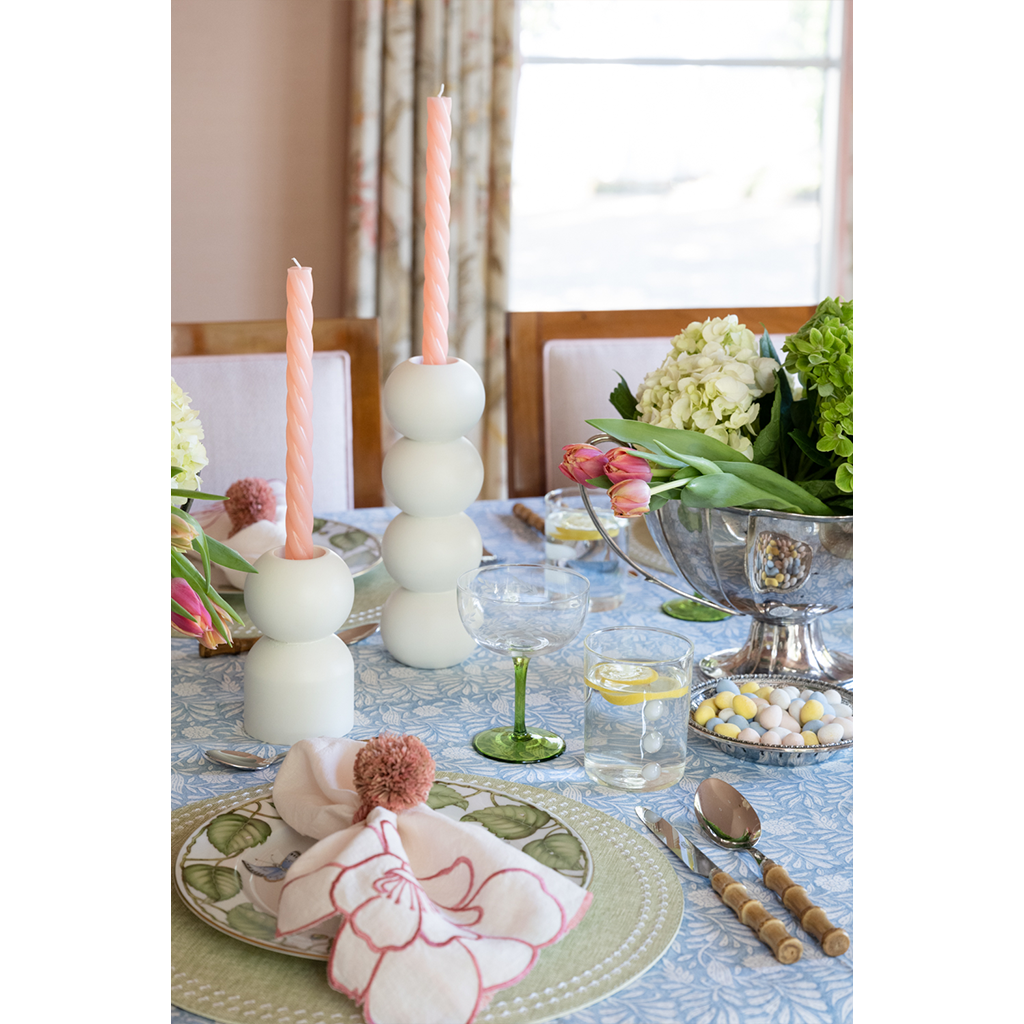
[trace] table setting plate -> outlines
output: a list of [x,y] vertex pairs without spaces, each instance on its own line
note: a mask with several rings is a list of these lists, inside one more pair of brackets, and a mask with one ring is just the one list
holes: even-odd
[[[328,961],[331,936],[314,932],[277,938],[274,931],[284,874],[297,857],[315,844],[316,840],[293,831],[280,817],[270,797],[256,797],[216,813],[186,838],[175,864],[174,879],[180,899],[202,921],[242,942],[298,957]],[[519,797],[505,793],[491,783],[468,784],[452,781],[435,783],[428,801],[438,813],[457,821],[475,820],[530,856],[538,843],[548,862],[560,848],[571,852],[561,859],[564,866],[547,865],[586,889],[593,877],[593,859],[584,841],[570,826]],[[523,813],[538,824],[522,826]],[[501,808],[510,808],[514,817],[501,813]]]
[[853,747],[853,738],[832,744],[807,747],[771,747],[716,735],[699,726],[694,719],[694,714],[702,702],[715,694],[720,683],[727,680],[739,685],[749,681],[755,681],[768,686],[792,685],[822,693],[832,689],[842,695],[844,700],[853,710],[853,692],[846,685],[793,675],[769,675],[741,674],[697,684],[692,688],[689,721],[690,733],[712,743],[721,750],[731,756],[763,765],[779,767],[803,767],[819,764]]
[[[285,948],[273,939],[273,881],[259,872],[268,869],[270,876],[295,850],[308,848],[315,841],[289,830],[272,807],[272,783],[191,804],[172,812],[172,1003],[185,1010],[227,1024],[258,1019],[288,1023],[309,1019],[362,1022],[362,1014],[352,1001],[329,987],[324,966],[330,939]],[[489,822],[487,809],[503,806],[527,808],[547,816],[534,833],[509,840],[521,848],[554,834],[574,838],[581,855],[573,866],[555,867],[594,893],[594,901],[580,924],[554,945],[542,950],[535,967],[523,981],[498,992],[476,1019],[477,1023],[540,1024],[591,1005],[631,983],[663,956],[679,929],[684,907],[683,892],[673,867],[639,830],[560,794],[497,778],[438,771],[434,791],[444,795],[446,806],[434,808],[458,821],[467,813]],[[253,834],[266,836],[266,841],[238,850],[231,849],[231,834],[244,831],[247,815],[264,824],[247,826]],[[208,828],[219,819],[214,838],[230,852],[228,858],[210,844]],[[239,890],[225,900],[214,899],[235,889]],[[214,876],[213,866],[227,869]],[[553,846],[565,850],[566,839]]]

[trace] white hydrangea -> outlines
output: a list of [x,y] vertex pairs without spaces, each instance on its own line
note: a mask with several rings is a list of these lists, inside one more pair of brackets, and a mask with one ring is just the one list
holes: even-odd
[[758,343],[753,332],[740,324],[736,315],[692,323],[672,340],[672,349],[660,368],[648,374],[636,394],[641,421],[671,428],[692,430],[705,433],[753,459],[752,439],[757,435],[759,406],[755,400],[774,391],[779,363],[773,359],[760,356]]
[[[172,487],[179,489],[196,490],[202,489],[199,473],[208,463],[205,448],[202,442],[204,435],[197,411],[190,409],[190,398],[171,378],[171,465],[183,468],[185,472],[172,478]],[[180,507],[185,503],[185,499],[172,497],[172,504]]]

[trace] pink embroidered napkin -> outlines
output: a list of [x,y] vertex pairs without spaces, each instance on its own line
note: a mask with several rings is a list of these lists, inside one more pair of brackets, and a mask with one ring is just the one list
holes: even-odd
[[583,918],[592,894],[476,825],[456,822],[420,803],[397,812],[376,805],[363,820],[353,823],[362,802],[354,787],[354,765],[363,743],[345,739],[316,738],[295,743],[283,763],[274,786],[274,804],[289,826],[320,841],[296,860],[287,873],[278,910],[278,936],[314,929],[335,935],[327,970],[329,983],[361,1006],[367,1024],[469,1024],[496,992],[521,980],[533,967],[541,949],[558,941]]

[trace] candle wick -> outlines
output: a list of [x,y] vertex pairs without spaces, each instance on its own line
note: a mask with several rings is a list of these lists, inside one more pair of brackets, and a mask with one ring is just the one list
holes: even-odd
[[301,269],[301,265],[297,259],[293,257],[293,261],[295,265]]
[[443,94],[444,90],[444,84],[443,82],[440,91],[438,95],[439,99]]

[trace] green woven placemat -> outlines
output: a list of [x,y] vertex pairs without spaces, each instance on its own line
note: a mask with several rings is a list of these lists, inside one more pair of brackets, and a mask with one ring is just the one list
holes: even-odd
[[[661,958],[679,929],[683,911],[683,892],[670,862],[641,834],[604,813],[554,793],[527,785],[460,773],[437,772],[438,779],[484,785],[521,798],[556,815],[582,835],[594,858],[593,903],[581,923],[559,942],[541,952],[534,970],[521,982],[497,993],[476,1019],[479,1024],[539,1024],[590,1005],[631,983]],[[256,948],[225,935],[196,918],[178,897],[172,880],[172,1004],[225,1024],[240,1024],[256,1020],[287,1024],[362,1022],[362,1015],[353,1002],[327,985],[325,964]],[[172,812],[172,865],[184,840],[207,820],[231,806],[272,793],[272,784],[194,803]]]

